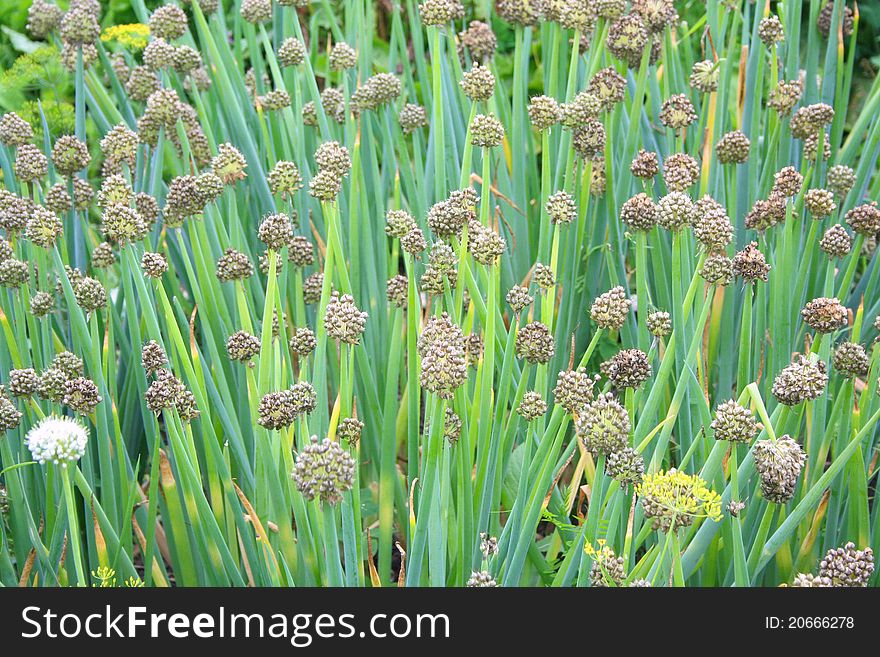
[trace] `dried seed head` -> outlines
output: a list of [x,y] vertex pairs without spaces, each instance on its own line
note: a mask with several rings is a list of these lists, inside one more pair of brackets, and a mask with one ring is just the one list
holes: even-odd
[[155,38],[148,43],[143,52],[143,60],[146,68],[154,73],[174,66],[176,47],[164,39],[160,38]]
[[848,320],[847,310],[838,299],[834,298],[819,297],[808,302],[801,311],[801,315],[805,323],[819,333],[830,333],[845,326]]
[[[497,582],[489,571],[484,570],[482,571],[473,571],[466,584],[466,587],[470,588],[493,587],[497,587],[498,586]],[[499,6],[503,3],[505,4],[524,3],[524,0],[499,0]]]
[[427,216],[427,222],[432,232],[437,236],[444,239],[461,235],[463,228],[476,218],[475,206],[476,202],[476,194],[470,188],[453,192],[448,199],[434,204],[430,209]]
[[541,263],[536,263],[533,272],[533,279],[541,289],[542,292],[556,284],[555,274],[551,268]]
[[225,184],[234,184],[238,181],[246,178],[245,170],[247,166],[246,158],[231,143],[223,143],[218,146],[218,154],[211,159],[211,171]]
[[437,26],[444,25],[454,20],[458,20],[464,16],[464,8],[459,0],[423,0],[419,5],[419,13],[422,23],[427,26]]
[[397,275],[387,280],[386,288],[386,295],[389,302],[398,308],[406,309],[408,297],[408,281],[406,277],[402,275]]
[[814,219],[820,220],[830,215],[837,208],[832,192],[824,189],[809,189],[804,196],[804,203],[806,208],[810,213]]
[[297,66],[303,62],[307,54],[305,46],[302,41],[294,37],[289,37],[282,42],[277,51],[278,62],[284,67]]
[[65,135],[58,138],[53,145],[52,154],[52,160],[56,170],[63,176],[71,176],[77,172],[88,167],[91,159],[87,145],[82,141],[72,135]]
[[307,327],[296,327],[292,330],[289,342],[289,346],[292,352],[300,358],[304,358],[313,352],[317,344],[316,337],[313,331]]
[[827,186],[836,194],[839,199],[844,199],[856,182],[856,177],[853,169],[845,165],[836,165],[829,168],[827,175]]
[[547,4],[546,0],[498,0],[496,4],[496,9],[499,16],[505,21],[512,24],[524,26],[532,26],[538,24],[544,17]]
[[279,111],[290,106],[291,102],[290,96],[284,89],[278,89],[267,92],[267,94],[260,96],[256,99],[256,105],[267,111]]
[[638,68],[640,64],[644,50],[648,46],[649,36],[648,30],[642,17],[637,12],[622,15],[609,26],[606,42],[607,49],[613,56],[626,62],[630,68]]
[[471,139],[471,145],[482,148],[493,148],[501,144],[505,134],[503,125],[494,115],[478,114],[474,117],[470,127]]
[[694,226],[694,234],[696,238],[708,252],[721,251],[733,240],[733,226],[724,208],[711,208],[700,214]]
[[293,227],[290,218],[287,214],[279,213],[265,215],[258,229],[258,239],[266,245],[268,249],[275,251],[279,251],[291,241],[293,236]]
[[672,331],[672,326],[670,314],[664,311],[656,311],[648,314],[645,322],[650,333],[656,337],[664,337]]
[[76,46],[96,43],[101,30],[98,21],[100,6],[96,1],[94,4],[86,2],[72,2],[68,10],[63,16],[60,23],[60,35],[63,42]]
[[99,393],[96,384],[89,379],[82,377],[70,378],[65,384],[64,393],[62,403],[81,415],[88,415],[92,413],[97,406],[103,399]]
[[759,21],[758,30],[758,37],[768,48],[772,48],[776,44],[784,41],[785,37],[784,28],[779,18],[775,15],[771,15]]
[[155,340],[150,340],[143,345],[141,355],[142,367],[148,375],[154,374],[159,370],[165,367],[168,362],[167,356],[163,348]]
[[623,449],[607,453],[605,465],[607,474],[622,484],[622,486],[633,485],[638,485],[643,479],[645,467],[644,459],[635,449],[628,447],[624,447]]
[[539,392],[533,391],[529,391],[524,394],[522,400],[515,411],[528,422],[543,416],[547,411],[547,404]]
[[774,109],[781,118],[790,115],[794,107],[800,99],[803,89],[803,84],[798,80],[791,81],[781,81],[770,91],[767,102],[768,106]]
[[517,357],[523,359],[532,364],[549,362],[555,352],[555,345],[553,336],[547,326],[540,322],[531,322],[518,330],[515,342],[515,349]]
[[620,216],[621,220],[631,229],[645,231],[650,231],[657,222],[659,212],[658,207],[650,197],[644,193],[639,193],[626,201],[621,205]]
[[353,458],[339,444],[326,438],[319,442],[314,435],[297,456],[292,476],[298,491],[308,500],[317,500],[334,506],[342,501],[344,493],[353,487],[356,464]]
[[793,587],[816,588],[826,588],[832,586],[831,580],[827,578],[819,577],[809,573],[798,573],[790,586]]
[[232,248],[227,248],[222,256],[218,259],[216,273],[217,277],[221,282],[225,282],[235,280],[243,280],[253,275],[254,271],[253,265],[247,255]]
[[181,381],[177,378],[167,369],[161,369],[156,371],[156,379],[150,383],[144,395],[145,404],[149,410],[158,415],[164,410],[172,408],[175,404],[180,394],[185,391],[185,387]]
[[608,67],[598,71],[592,78],[588,85],[587,90],[591,95],[598,99],[601,104],[602,108],[608,111],[612,110],[617,103],[623,101],[626,84],[624,79],[613,67]]
[[471,69],[463,73],[460,85],[465,95],[474,102],[487,101],[491,98],[494,92],[495,82],[495,78],[489,68],[476,62]]
[[331,70],[340,71],[355,67],[357,63],[357,51],[345,42],[337,42],[333,47],[330,53],[328,61]]
[[101,232],[107,240],[124,247],[127,243],[141,241],[148,233],[148,227],[136,209],[117,203],[106,205],[101,216]]
[[0,286],[8,288],[17,288],[22,286],[28,279],[29,272],[27,263],[18,260],[14,258],[9,258],[0,262]]
[[408,253],[415,256],[423,252],[427,247],[427,242],[420,228],[414,227],[401,239],[401,247]]
[[37,389],[37,393],[42,399],[56,403],[61,403],[64,395],[64,387],[69,377],[61,370],[55,367],[50,367],[40,374]]
[[591,118],[584,121],[582,125],[574,130],[572,137],[572,146],[576,153],[581,159],[588,160],[592,160],[604,152],[606,141],[606,132],[603,123],[596,119]]
[[576,370],[565,370],[558,373],[556,385],[553,391],[555,403],[560,405],[570,414],[580,413],[583,408],[594,399],[593,388],[598,378],[587,374],[583,367]]
[[562,117],[562,113],[559,104],[554,98],[544,95],[540,95],[531,97],[528,107],[528,112],[529,118],[532,124],[537,130],[542,131],[546,130],[559,123]]
[[42,0],[34,0],[28,11],[28,17],[26,27],[29,34],[36,40],[44,40],[48,35],[59,27],[64,12],[56,5]]
[[305,278],[303,285],[303,292],[304,302],[307,304],[311,304],[318,303],[322,294],[324,277],[323,273],[317,272]]
[[39,291],[30,299],[30,312],[35,316],[39,318],[44,317],[53,311],[55,303],[54,297],[49,292]]
[[619,351],[611,358],[603,362],[600,367],[601,373],[608,378],[615,389],[630,388],[638,388],[652,375],[652,369],[646,353],[638,349],[624,349]]
[[768,502],[778,504],[785,504],[793,498],[797,481],[806,459],[806,455],[800,445],[789,436],[785,435],[775,440],[762,440],[755,443],[752,450],[756,469],[760,478],[762,495]]
[[638,153],[631,163],[630,169],[632,174],[637,177],[644,179],[649,179],[654,177],[659,171],[659,162],[657,153],[640,149]]
[[685,191],[697,182],[699,175],[699,167],[696,160],[686,153],[675,153],[666,158],[663,163],[663,175],[664,181],[668,189],[672,191]]
[[835,349],[832,361],[833,368],[846,378],[851,378],[855,376],[863,377],[868,374],[870,359],[864,347],[860,344],[852,342],[843,342]]
[[880,230],[880,210],[876,201],[872,201],[855,207],[848,211],[846,215],[846,221],[855,232],[865,236],[876,235]]
[[846,256],[851,252],[853,243],[852,238],[843,226],[839,224],[835,224],[826,230],[820,242],[820,247],[823,252],[831,258],[842,258]]
[[8,147],[17,147],[27,144],[33,139],[34,135],[33,130],[28,122],[23,119],[17,114],[13,112],[9,112],[0,116],[0,143]]
[[632,306],[632,302],[628,297],[623,287],[617,286],[598,296],[591,305],[590,316],[600,329],[619,330],[624,324]]
[[[822,36],[827,39],[830,35],[834,12],[835,3],[831,1],[826,3],[819,13],[817,19],[817,28]],[[840,23],[844,37],[848,37],[852,32],[854,28],[854,14],[851,8],[843,4],[842,17],[838,19]]]
[[491,266],[495,264],[506,248],[506,243],[504,239],[492,229],[485,227],[475,220],[470,223],[468,230],[469,236],[468,249],[475,261],[486,266]]
[[344,440],[351,446],[355,445],[359,442],[364,427],[364,423],[355,418],[349,417],[341,420],[337,429],[337,435],[340,439]]
[[546,211],[552,223],[556,224],[560,223],[567,224],[572,223],[577,217],[577,207],[574,199],[571,194],[563,190],[561,190],[549,196],[545,206]]
[[422,128],[427,127],[429,123],[426,109],[420,105],[407,102],[398,114],[398,121],[404,134],[408,135]]
[[23,414],[19,412],[13,403],[9,399],[0,394],[0,438],[8,431],[13,430],[19,426]]
[[693,223],[697,215],[696,208],[690,196],[682,192],[672,191],[660,199],[658,206],[658,210],[657,223],[663,228],[672,232],[679,230],[685,226]]
[[94,268],[101,269],[108,268],[115,264],[116,260],[112,245],[108,242],[100,242],[93,250],[91,254],[91,263]]
[[24,144],[17,148],[14,164],[14,171],[16,176],[21,182],[28,183],[36,182],[46,177],[48,170],[48,160],[41,150],[30,144]]
[[462,422],[459,416],[448,405],[445,410],[444,417],[443,434],[445,439],[453,446],[458,442],[461,436],[462,426]]
[[418,339],[417,348],[422,359],[420,377],[420,382],[426,389],[442,398],[448,399],[452,397],[456,389],[463,384],[467,376],[467,366],[464,337],[460,328],[451,322],[448,314],[444,312],[441,316],[431,317]]
[[485,61],[493,56],[497,47],[497,39],[491,27],[486,23],[474,20],[470,22],[467,30],[463,31],[458,34],[459,42],[459,48],[464,48],[469,54],[473,61]]
[[706,258],[699,272],[700,276],[711,285],[725,286],[729,284],[733,277],[734,273],[732,260],[727,256],[723,254],[710,254]]
[[242,0],[240,7],[240,16],[247,22],[255,24],[265,22],[270,20],[272,16],[272,4],[271,0]]
[[828,382],[827,368],[823,361],[814,361],[801,355],[796,355],[791,364],[787,366],[778,374],[773,383],[772,392],[779,402],[788,406],[793,406],[808,400],[813,400],[817,398],[824,392]]
[[334,201],[341,191],[341,179],[339,175],[333,171],[325,169],[321,169],[313,176],[309,182],[309,194],[322,201],[327,202]]
[[593,549],[591,556],[593,560],[590,570],[590,581],[591,587],[598,587],[602,588],[622,586],[626,576],[623,557],[617,557],[612,549],[608,545],[603,545],[599,550]]
[[416,222],[413,216],[404,210],[389,210],[386,214],[386,220],[385,233],[390,237],[402,238],[416,227]]
[[484,345],[482,335],[477,332],[472,332],[467,337],[465,341],[465,347],[468,364],[472,367],[476,368],[481,357],[482,357]]
[[314,264],[315,258],[314,246],[305,236],[294,236],[288,246],[288,260],[297,267],[305,267]]
[[758,280],[767,281],[767,276],[771,268],[767,262],[762,252],[758,250],[756,242],[751,242],[741,251],[737,252],[733,259],[733,274],[742,278],[745,283],[753,283]]
[[575,421],[575,431],[586,449],[591,452],[594,458],[601,454],[607,454],[627,449],[630,429],[630,419],[626,410],[615,398],[611,393],[602,394],[582,408]]
[[705,94],[717,91],[718,87],[718,80],[720,72],[720,67],[710,60],[697,61],[693,66],[689,79],[690,86],[696,90]]
[[170,40],[183,36],[187,29],[187,19],[185,14],[182,9],[174,5],[163,5],[156,9],[150,17],[149,22],[150,34],[156,37]]
[[340,296],[335,290],[328,301],[323,320],[326,333],[329,338],[345,343],[353,345],[359,344],[361,336],[365,329],[368,316],[366,312],[360,311],[355,304],[354,299],[351,295],[345,294]]
[[863,550],[858,550],[853,542],[849,542],[842,547],[830,549],[819,564],[819,578],[830,581],[832,587],[867,587],[874,570],[874,558],[872,549],[868,546]]
[[586,126],[589,121],[597,118],[602,109],[602,104],[598,98],[588,91],[584,91],[577,94],[571,102],[560,104],[560,120],[563,126],[572,130],[578,130]]
[[[804,142],[804,158],[810,162],[814,162],[818,159],[819,134],[812,134],[807,137]],[[827,134],[823,134],[822,141],[823,150],[822,155],[822,160],[825,161],[829,160],[831,153],[830,149],[829,138]]]
[[514,285],[509,291],[506,296],[506,300],[516,314],[518,314],[529,305],[533,302],[533,297],[529,295],[529,290],[525,287]]
[[719,405],[716,409],[714,418],[710,426],[713,431],[716,440],[747,443],[751,441],[758,433],[758,426],[751,412],[733,400],[728,400]]
[[11,369],[7,379],[7,387],[10,394],[15,397],[30,397],[37,389],[39,378],[36,372],[33,368]]
[[88,313],[97,310],[106,306],[107,302],[107,293],[101,282],[96,279],[89,277],[83,277],[73,286],[73,290],[77,304]]
[[715,148],[719,162],[723,164],[738,164],[745,163],[748,159],[750,147],[750,141],[746,135],[742,132],[737,130],[729,132],[722,136]]
[[698,118],[693,105],[686,95],[682,94],[678,94],[672,96],[663,103],[660,110],[659,115],[660,120],[663,125],[674,130],[682,130],[686,128]]
[[72,378],[83,375],[84,370],[84,365],[83,360],[74,354],[68,351],[63,351],[56,354],[51,363],[50,367],[56,368],[63,372],[68,378]]
[[261,339],[242,330],[238,330],[227,338],[226,346],[228,358],[233,361],[237,361],[243,363],[248,363],[259,353],[261,345]]
[[777,191],[772,191],[767,199],[760,199],[754,203],[753,207],[747,214],[745,218],[745,224],[746,228],[762,232],[785,220],[786,212],[786,197],[781,193]]
[[321,144],[315,152],[315,161],[319,169],[328,171],[334,174],[339,178],[347,176],[352,168],[352,162],[348,149],[336,141],[329,141]]
[[26,238],[35,245],[46,249],[50,249],[54,246],[57,239],[61,234],[63,230],[63,224],[57,215],[53,212],[39,205],[34,204],[32,208],[31,215],[28,221],[25,233]]

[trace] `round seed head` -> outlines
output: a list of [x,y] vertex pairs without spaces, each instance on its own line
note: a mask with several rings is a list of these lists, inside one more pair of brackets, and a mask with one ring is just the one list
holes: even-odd
[[563,126],[573,130],[577,130],[583,127],[589,120],[597,118],[602,109],[602,103],[598,98],[588,91],[584,91],[577,94],[571,102],[563,103],[560,106],[560,120]]
[[389,302],[398,308],[406,309],[408,297],[408,281],[406,277],[402,275],[397,275],[387,280],[386,288],[386,295]]
[[623,101],[626,84],[624,78],[612,67],[608,67],[598,71],[591,79],[587,89],[590,94],[599,100],[603,109],[607,111],[612,110],[617,103]]
[[494,92],[495,82],[495,78],[489,68],[476,62],[471,69],[463,73],[460,85],[465,95],[474,102],[487,101],[491,98]]
[[338,42],[333,47],[330,53],[328,61],[331,70],[340,71],[354,67],[357,63],[357,51],[345,42]]
[[[466,584],[466,588],[498,587],[497,582],[489,571],[484,570],[482,571],[473,571]],[[499,6],[502,2],[507,3],[523,2],[523,0],[499,0]]]
[[793,406],[808,400],[813,400],[817,398],[824,392],[828,382],[827,368],[823,361],[814,361],[801,355],[796,355],[791,364],[787,366],[778,374],[773,383],[772,392],[779,402],[788,406]]
[[689,83],[692,88],[704,94],[715,92],[718,88],[718,80],[720,72],[720,67],[710,60],[697,61],[693,66],[689,79]]
[[743,279],[744,283],[753,283],[758,280],[767,281],[767,276],[771,268],[763,254],[757,247],[757,242],[752,242],[741,251],[737,252],[733,259],[733,274]]
[[654,311],[647,315],[646,322],[647,327],[650,333],[656,337],[665,337],[671,332],[672,328],[671,318],[669,313],[664,311]]
[[553,336],[547,326],[540,322],[531,322],[518,330],[515,342],[516,357],[521,358],[532,364],[549,362],[555,352],[555,345]]
[[144,395],[145,404],[149,410],[158,415],[164,410],[172,408],[175,404],[179,396],[185,389],[183,383],[178,379],[167,369],[161,369],[156,371],[156,379],[150,383]]
[[522,400],[515,411],[528,422],[543,416],[547,411],[547,404],[539,392],[533,391],[529,391],[524,394]]
[[304,302],[307,304],[313,304],[318,302],[321,298],[324,278],[323,273],[317,272],[305,278],[303,285]]
[[240,15],[245,21],[255,24],[265,22],[270,20],[272,16],[272,4],[271,0],[242,0],[240,7]]
[[459,42],[459,48],[464,48],[470,56],[473,61],[485,61],[493,56],[497,47],[497,39],[489,24],[480,21],[470,21],[468,28],[464,31],[458,34]]
[[572,137],[572,146],[579,157],[585,160],[592,160],[604,152],[606,141],[606,132],[603,123],[596,119],[587,119],[582,125],[574,130]]
[[544,95],[531,97],[528,107],[528,112],[529,118],[532,124],[537,130],[542,131],[549,129],[554,125],[560,122],[562,115],[559,104],[554,98]]
[[745,224],[746,228],[763,232],[775,225],[785,220],[786,212],[786,197],[781,193],[777,191],[772,191],[767,199],[758,199],[745,217]]
[[544,17],[547,6],[546,0],[498,0],[496,4],[496,9],[499,16],[505,21],[514,25],[531,26],[538,24]]
[[89,379],[80,376],[70,379],[65,383],[64,394],[62,403],[81,415],[88,415],[92,413],[97,406],[103,399],[99,393],[96,384]]
[[672,96],[663,103],[660,110],[659,115],[660,120],[663,125],[674,130],[682,130],[686,128],[698,118],[693,105],[686,95],[682,94],[678,94]]
[[637,177],[644,179],[649,179],[654,177],[659,171],[659,162],[657,153],[640,149],[638,153],[631,163],[630,169],[632,174]]
[[170,40],[183,36],[187,29],[187,19],[185,14],[182,9],[174,5],[163,5],[156,9],[150,17],[149,22],[150,34],[156,37]]
[[852,238],[843,226],[839,224],[835,224],[826,230],[820,241],[820,247],[823,252],[831,258],[842,258],[846,256],[851,252],[853,243]]
[[464,337],[460,328],[452,323],[445,311],[442,315],[431,317],[418,339],[417,348],[422,359],[420,377],[421,385],[441,398],[448,399],[452,397],[456,389],[463,384],[467,376],[467,363]]
[[776,44],[785,40],[784,28],[779,18],[775,15],[771,15],[759,21],[758,32],[758,37],[768,48],[772,48]]
[[156,341],[150,340],[143,345],[141,357],[143,370],[149,375],[154,374],[167,365],[168,360],[164,350]]
[[8,431],[16,429],[19,425],[23,414],[19,412],[13,403],[9,399],[4,396],[0,395],[0,438]]
[[638,68],[640,64],[645,47],[648,46],[649,33],[644,21],[638,13],[633,12],[622,16],[610,25],[606,42],[607,49],[613,56],[626,62],[630,68]]
[[317,344],[316,337],[313,331],[307,327],[296,327],[292,330],[289,342],[289,346],[292,352],[300,358],[304,358],[314,351]]
[[288,93],[282,89],[278,89],[267,92],[268,93],[257,98],[257,105],[267,111],[279,111],[291,105],[291,99]]
[[17,147],[27,144],[33,139],[34,135],[33,130],[28,122],[23,119],[17,114],[13,112],[9,112],[0,116],[0,143],[9,147]]
[[7,387],[10,394],[15,397],[30,397],[37,389],[39,378],[37,374],[33,368],[25,368],[21,369],[14,369],[10,370],[7,380]]
[[344,493],[351,489],[353,485],[356,464],[353,458],[339,444],[326,438],[319,442],[314,435],[297,456],[292,476],[298,491],[308,500],[317,500],[334,506],[342,501]]
[[856,177],[853,169],[845,165],[836,165],[829,168],[827,175],[827,186],[836,194],[839,199],[844,199],[856,182]]
[[39,291],[30,299],[30,312],[35,316],[39,318],[46,316],[54,310],[55,301],[53,296],[49,292]]
[[800,99],[803,89],[803,84],[798,80],[791,81],[781,81],[770,91],[767,103],[769,107],[773,108],[780,117],[785,117],[790,115],[793,109]]
[[806,455],[800,445],[789,436],[785,434],[775,441],[769,440],[757,441],[754,445],[752,451],[754,457],[755,467],[760,479],[762,495],[768,502],[778,504],[785,504],[793,498],[797,481],[806,459]]
[[245,170],[247,166],[246,158],[230,143],[223,143],[218,146],[218,154],[212,158],[211,163],[212,173],[226,184],[234,184],[238,181],[246,178]]
[[845,326],[848,320],[847,310],[838,299],[834,298],[819,297],[808,302],[801,311],[801,315],[805,323],[819,333],[830,333]]
[[445,410],[444,418],[443,433],[445,439],[453,446],[458,442],[461,436],[462,426],[462,422],[459,416],[448,405]]
[[474,220],[470,224],[468,229],[469,233],[468,249],[476,262],[488,266],[494,265],[502,254],[506,248],[506,242],[498,233]]
[[710,425],[716,440],[747,443],[751,441],[758,433],[758,426],[751,412],[733,400],[728,400],[719,405],[716,409],[714,418]]
[[361,335],[364,332],[368,315],[358,309],[352,296],[346,294],[341,296],[334,290],[327,304],[323,320],[326,333],[329,338],[352,345],[359,344]]
[[389,210],[386,214],[386,220],[385,233],[390,237],[402,238],[412,230],[417,227],[415,219],[412,215],[404,210]]
[[706,257],[700,271],[700,275],[705,281],[711,285],[725,286],[729,284],[733,277],[734,273],[732,260],[724,254],[711,254]]
[[790,586],[793,587],[816,588],[826,588],[832,586],[831,580],[827,578],[819,577],[809,573],[798,573]]
[[278,62],[284,67],[297,66],[303,62],[306,56],[306,48],[302,41],[294,37],[289,37],[282,42],[278,49],[277,54]]
[[594,399],[593,389],[598,377],[588,375],[583,367],[575,370],[565,370],[558,373],[556,385],[553,391],[555,403],[560,405],[570,414],[580,413],[583,408]]
[[855,207],[848,211],[846,215],[846,221],[853,230],[857,233],[865,236],[876,235],[880,230],[880,210],[876,201],[872,201]]
[[608,378],[615,389],[632,388],[638,388],[652,375],[652,369],[646,353],[638,349],[623,349],[600,365],[600,370],[603,375]]
[[100,27],[98,21],[98,14],[100,10],[100,5],[95,6],[85,2],[76,2],[71,4],[68,10],[63,16],[60,23],[60,32],[61,40],[67,44],[78,46],[80,45],[93,44],[97,41],[100,33]]
[[57,5],[41,0],[34,0],[29,9],[26,27],[29,34],[36,40],[44,40],[48,35],[59,27],[64,12]]
[[593,560],[590,570],[590,583],[591,587],[605,588],[622,586],[626,576],[623,557],[617,557],[612,549],[606,545],[602,545],[601,549],[593,549],[590,555]]
[[529,305],[533,302],[533,297],[529,295],[529,290],[525,287],[514,285],[509,291],[506,296],[506,301],[511,307],[516,314],[518,314]]
[[117,261],[111,244],[107,242],[101,242],[92,250],[91,259],[92,266],[98,269],[102,269],[111,267]]
[[479,114],[474,117],[470,127],[471,137],[471,145],[483,148],[493,148],[501,144],[504,137],[504,128],[501,122],[495,116],[483,114]]
[[665,159],[663,163],[663,175],[664,181],[668,189],[672,191],[685,191],[697,182],[699,175],[699,167],[695,159],[689,155],[684,153],[676,153]]
[[85,169],[89,165],[91,158],[86,144],[82,141],[72,135],[65,135],[60,137],[55,141],[52,152],[52,161],[57,171],[64,176],[71,176],[78,171]]
[[733,226],[724,209],[711,208],[700,214],[694,227],[694,235],[707,251],[722,251],[733,239]]
[[258,229],[258,239],[266,245],[268,249],[275,251],[279,251],[291,241],[293,237],[293,227],[290,218],[287,214],[279,213],[265,215]]
[[545,206],[546,211],[550,218],[553,224],[557,224],[561,223],[566,224],[572,223],[577,217],[577,207],[574,199],[571,194],[563,190],[561,190],[549,196]]
[[78,305],[88,313],[97,310],[106,306],[107,302],[107,293],[101,282],[96,279],[89,277],[82,277],[73,287],[73,291]]
[[672,232],[679,230],[684,226],[692,224],[697,216],[697,212],[694,203],[688,195],[682,192],[673,191],[660,199],[658,206],[657,224],[664,228]]
[[591,305],[590,316],[600,329],[619,330],[624,324],[632,306],[632,302],[628,297],[623,287],[617,286],[598,296]]
[[407,103],[400,111],[398,115],[398,121],[404,134],[408,135],[422,128],[427,127],[429,123],[426,109],[420,105],[411,103]]
[[644,459],[635,449],[628,447],[623,447],[625,448],[607,453],[605,465],[607,474],[619,482],[624,486],[631,485],[638,485],[643,479],[645,467]]
[[259,353],[261,344],[260,339],[256,336],[250,334],[243,330],[239,330],[228,337],[226,344],[227,354],[230,360],[244,363],[248,363]]
[[650,231],[657,222],[659,212],[658,207],[650,197],[644,193],[639,193],[626,201],[621,205],[620,217],[624,224],[633,230]]
[[833,368],[846,378],[851,378],[855,376],[863,377],[868,374],[870,359],[864,347],[860,344],[852,342],[843,342],[835,349],[832,361]]
[[874,556],[871,548],[867,547],[863,550],[858,550],[853,542],[848,542],[842,547],[830,549],[819,564],[819,578],[830,581],[832,587],[867,587],[874,570]]
[[14,258],[9,258],[0,262],[0,286],[11,288],[16,288],[21,287],[27,281],[29,272],[27,263],[18,260]]
[[351,446],[355,445],[359,442],[364,427],[364,423],[355,418],[348,417],[341,420],[337,429],[337,436]]
[[738,164],[745,163],[748,159],[750,147],[750,141],[742,131],[731,131],[722,136],[722,137],[716,145],[716,152],[719,162],[723,164]]
[[401,239],[401,247],[408,253],[412,255],[417,255],[423,252],[427,247],[427,243],[421,229],[414,227]]
[[37,147],[30,144],[24,144],[17,148],[14,164],[14,169],[16,177],[22,182],[29,183],[36,182],[44,178],[48,172],[48,159]]
[[586,449],[591,452],[594,458],[601,454],[607,454],[623,450],[627,447],[630,428],[630,419],[626,410],[615,398],[611,393],[601,394],[594,400],[586,405],[579,413],[575,421],[575,431]]
[[46,249],[50,249],[54,246],[57,239],[63,231],[63,225],[61,221],[55,213],[39,205],[34,205],[26,228],[25,235],[28,240],[35,245]]
[[243,253],[231,248],[227,248],[222,256],[218,259],[216,273],[218,279],[222,282],[237,280],[243,280],[253,275],[254,271],[253,265],[247,256]]
[[454,191],[448,199],[434,204],[430,209],[427,216],[427,223],[433,233],[438,237],[445,239],[460,236],[464,227],[476,218],[476,195],[471,189]]
[[454,20],[458,20],[464,16],[464,8],[459,0],[423,0],[419,5],[419,15],[423,24],[427,26],[437,26],[444,25]]
[[814,218],[818,220],[823,219],[831,214],[837,208],[832,192],[824,189],[809,189],[804,196],[804,203],[806,208]]
[[329,141],[321,144],[315,152],[315,161],[320,170],[328,170],[340,178],[348,175],[352,167],[352,162],[348,149],[336,141]]
[[69,377],[61,370],[54,367],[50,367],[40,374],[36,392],[42,399],[56,403],[61,403],[64,395],[64,387]]
[[[811,134],[804,140],[804,158],[810,162],[814,162],[818,159],[819,136],[818,134]],[[828,135],[824,133],[822,140],[823,151],[822,154],[822,160],[827,161],[830,157],[830,147]]]
[[[834,12],[835,3],[831,1],[826,3],[819,13],[817,19],[817,28],[821,35],[826,39],[830,36]],[[854,15],[852,9],[843,4],[842,16],[838,19],[842,29],[843,36],[848,37],[852,32],[854,28]]]

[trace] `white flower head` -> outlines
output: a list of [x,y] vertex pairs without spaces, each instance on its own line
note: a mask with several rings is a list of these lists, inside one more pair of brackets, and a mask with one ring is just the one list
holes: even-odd
[[41,464],[53,463],[63,468],[78,461],[84,454],[88,438],[88,430],[82,423],[72,418],[50,415],[41,420],[31,428],[26,437],[26,444],[34,459]]

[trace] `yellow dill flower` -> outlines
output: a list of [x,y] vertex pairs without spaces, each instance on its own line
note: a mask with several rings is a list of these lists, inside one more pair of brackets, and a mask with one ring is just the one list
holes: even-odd
[[139,23],[132,24],[126,24],[116,25],[108,27],[102,32],[101,37],[102,42],[116,41],[122,45],[130,48],[139,50],[144,48],[147,44],[150,33],[149,26]]
[[92,571],[92,577],[98,581],[92,586],[100,588],[108,588],[116,586],[116,573],[114,569],[105,566],[101,566],[96,571]]
[[689,475],[673,468],[666,472],[646,474],[642,482],[635,489],[640,498],[646,517],[653,518],[653,526],[666,532],[692,524],[695,518],[706,517],[717,522],[721,517],[721,496],[707,487],[706,482],[696,475]]

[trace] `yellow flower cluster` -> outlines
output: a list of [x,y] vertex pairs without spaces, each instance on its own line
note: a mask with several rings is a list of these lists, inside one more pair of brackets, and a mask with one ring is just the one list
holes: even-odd
[[696,475],[689,475],[673,468],[666,472],[646,474],[642,482],[636,488],[636,492],[641,498],[647,515],[651,517],[663,516],[674,520],[676,525],[691,524],[682,520],[704,517],[717,521],[721,519],[721,496],[707,487],[706,482]]
[[130,48],[140,50],[147,46],[150,30],[147,25],[139,23],[126,24],[110,26],[103,31],[101,35],[101,41],[105,42],[116,41],[122,45]]

